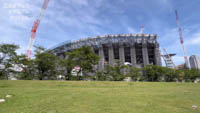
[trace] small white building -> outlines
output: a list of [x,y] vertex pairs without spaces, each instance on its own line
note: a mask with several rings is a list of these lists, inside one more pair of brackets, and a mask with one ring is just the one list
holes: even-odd
[[[18,64],[12,64],[12,68],[11,66],[9,69],[14,71],[17,72],[22,72],[23,70],[22,66],[23,67],[25,66]],[[11,80],[17,80],[17,79],[13,73],[11,73],[13,72],[9,73],[9,75],[8,79]],[[1,64],[0,65],[0,69],[3,69],[1,70],[5,69],[5,66]]]
[[[72,68],[71,74],[74,76],[78,76],[78,73],[80,70],[81,69],[80,66],[75,66],[73,70]],[[82,72],[80,72],[79,76],[82,76]]]

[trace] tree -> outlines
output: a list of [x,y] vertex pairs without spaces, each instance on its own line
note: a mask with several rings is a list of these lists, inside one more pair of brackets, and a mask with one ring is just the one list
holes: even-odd
[[183,81],[183,75],[184,75],[183,71],[178,69],[177,71],[176,69],[176,77],[178,81]]
[[56,71],[57,67],[56,67],[59,61],[58,57],[49,51],[44,51],[46,50],[42,47],[38,46],[35,51],[36,52],[35,55],[35,60],[34,60],[38,75],[38,79],[40,80],[45,79],[56,79],[57,69]]
[[130,67],[128,70],[128,71],[126,75],[127,77],[131,77],[133,81],[138,81],[142,80],[142,76],[141,69],[140,69],[136,67]]
[[183,77],[185,81],[190,82],[194,82],[195,80],[196,79],[200,77],[200,73],[198,69],[190,69],[192,70],[188,69],[185,69],[184,72],[184,76]]
[[64,62],[66,69],[67,67],[67,71],[68,75],[66,76],[70,77],[71,76],[71,72],[72,70],[75,66],[79,66],[80,68],[80,69],[77,75],[77,79],[79,80],[84,79],[80,76],[80,72],[82,72],[85,78],[86,75],[87,77],[87,73],[92,72],[93,72],[93,65],[94,65],[98,64],[99,58],[99,56],[94,53],[91,48],[86,46],[81,46],[83,47],[74,50],[70,52],[66,53],[67,59],[66,58]]
[[123,73],[124,70],[125,72],[128,67],[125,65],[120,65],[120,61],[118,60],[117,60],[115,65],[110,67],[112,71],[111,70],[112,74],[111,73],[112,76],[114,81],[120,81],[124,80],[125,76],[126,77]]
[[127,69],[127,66],[125,65],[120,65],[120,61],[118,60],[117,60],[115,65],[113,66],[110,65],[106,66],[104,70],[102,70],[104,71],[97,74],[99,76],[96,78],[103,80],[116,81],[120,81],[125,80],[123,79],[127,76],[123,75],[122,71],[125,69]]
[[177,73],[175,69],[170,68],[166,67],[162,67],[163,69],[164,78],[166,82],[170,82],[175,81],[175,80],[177,77]]
[[94,80],[101,81],[105,81],[110,79],[106,78],[109,77],[105,75],[108,75],[103,72],[104,71],[100,72],[99,71],[95,73],[93,79]]
[[12,44],[0,44],[0,64],[5,68],[1,68],[0,71],[0,76],[1,76],[0,78],[5,79],[9,80],[7,79],[9,78],[9,74],[10,72],[14,72],[15,71],[11,69],[15,63],[16,62],[15,60],[17,56],[16,50],[19,49],[19,46]]
[[20,79],[25,80],[29,80],[36,79],[36,78],[35,74],[36,76],[36,71],[34,63],[34,60],[30,59],[27,59],[26,55],[21,54],[23,55],[19,55],[16,57],[16,61],[18,62],[16,62],[18,65],[19,66],[23,69],[23,71],[19,73],[18,74],[17,78]]
[[71,72],[74,67],[75,67],[75,63],[71,61],[68,59],[65,59],[61,60],[61,67],[63,67],[64,68],[62,72],[63,75],[65,75],[65,79],[68,80],[72,80],[72,77]]
[[200,71],[197,69],[191,69],[191,73],[192,73],[190,78],[192,81],[193,82],[198,78],[200,78]]
[[161,66],[153,65],[148,65],[143,68],[144,70],[144,75],[146,80],[149,81],[162,81],[164,78],[163,74],[164,76],[163,68]]

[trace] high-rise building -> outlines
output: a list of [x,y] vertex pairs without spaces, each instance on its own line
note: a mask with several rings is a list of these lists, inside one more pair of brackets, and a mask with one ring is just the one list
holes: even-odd
[[191,68],[195,69],[199,69],[200,71],[200,60],[198,56],[194,55],[192,55],[192,57],[191,55],[189,59],[190,61]]

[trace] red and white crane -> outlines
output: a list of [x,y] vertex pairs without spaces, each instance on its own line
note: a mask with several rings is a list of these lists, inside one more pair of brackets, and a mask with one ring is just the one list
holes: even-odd
[[140,31],[140,34],[143,34],[144,30],[144,25],[143,23]]
[[34,24],[31,31],[31,34],[29,42],[27,51],[26,56],[29,60],[32,53],[32,48],[36,37],[36,33],[40,23],[40,21],[42,17],[43,16],[46,9],[48,5],[49,1],[50,0],[44,0],[44,2],[42,8],[42,9],[39,16],[38,17],[34,22]]
[[184,42],[182,34],[181,24],[180,24],[177,10],[175,10],[176,17],[176,21],[178,28],[180,39],[180,41],[184,55],[184,57],[185,63],[187,68],[190,68],[188,59],[186,53],[185,47],[184,46]]

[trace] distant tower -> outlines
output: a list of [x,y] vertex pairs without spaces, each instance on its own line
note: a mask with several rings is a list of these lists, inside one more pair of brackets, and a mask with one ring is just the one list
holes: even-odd
[[191,68],[200,70],[200,60],[198,56],[194,55],[192,55],[192,57],[191,55],[189,59],[190,61]]

